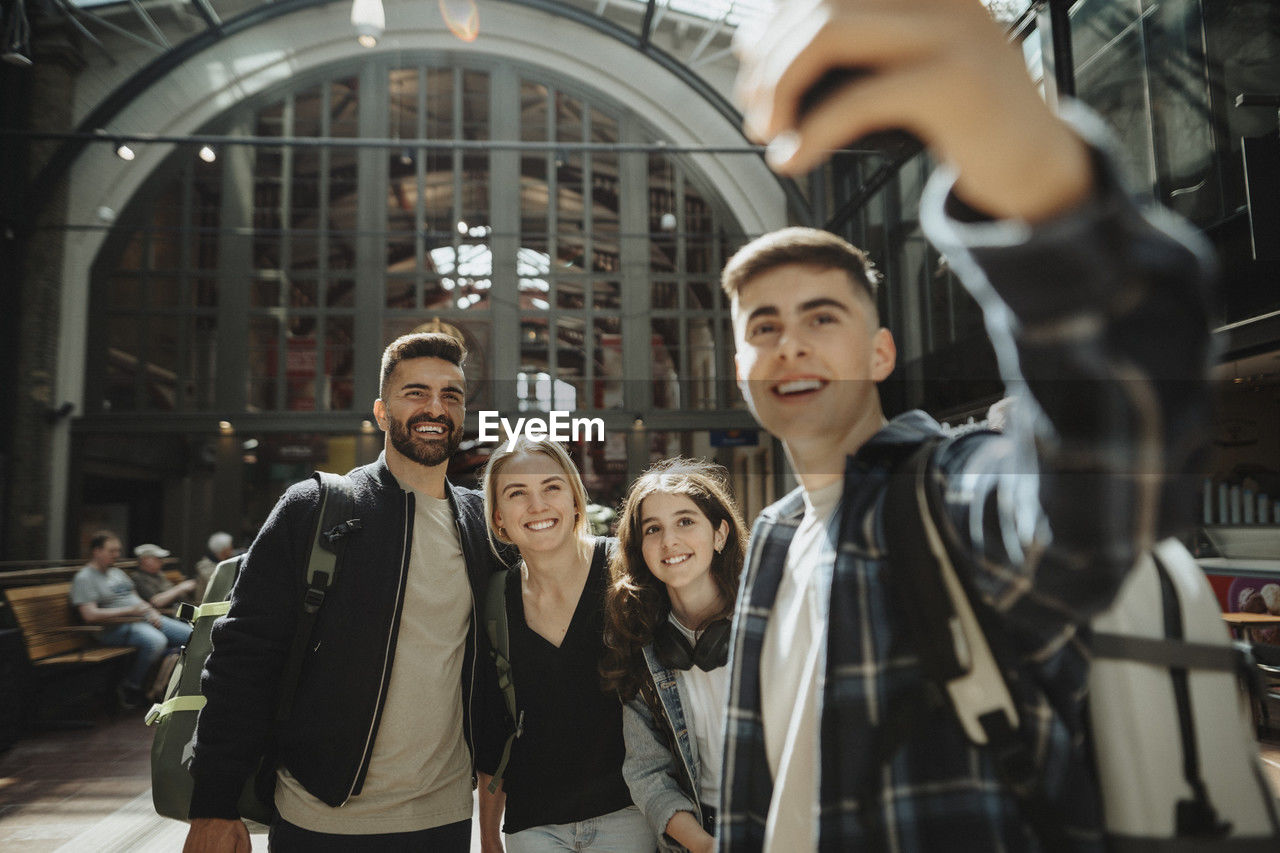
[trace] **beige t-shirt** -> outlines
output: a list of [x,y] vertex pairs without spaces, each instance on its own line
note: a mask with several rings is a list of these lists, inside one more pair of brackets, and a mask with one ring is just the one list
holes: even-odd
[[458,533],[448,501],[415,492],[414,532],[404,602],[389,685],[368,771],[361,793],[335,809],[314,798],[282,767],[274,801],[284,820],[312,831],[339,834],[378,834],[417,831],[471,818],[472,808],[471,761],[463,736],[461,672],[473,601]]
[[839,501],[844,481],[840,480],[829,486],[805,495],[806,511],[788,550],[787,561],[763,643],[761,662],[762,710],[766,757],[775,784],[766,823],[764,850],[768,853],[813,849],[819,779],[818,750],[820,673],[825,663],[826,617],[829,602],[830,574],[818,571],[821,553],[829,547],[824,540],[826,527]]

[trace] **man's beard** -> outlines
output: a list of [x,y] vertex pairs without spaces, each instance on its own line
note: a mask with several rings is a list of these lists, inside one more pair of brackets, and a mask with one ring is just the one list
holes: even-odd
[[[402,455],[418,464],[433,467],[447,461],[459,447],[463,436],[463,425],[456,425],[446,416],[433,417],[422,415],[403,423],[391,418],[389,435],[392,446]],[[436,423],[445,426],[446,438],[443,443],[422,444],[416,439],[413,431],[416,426],[423,423]]]

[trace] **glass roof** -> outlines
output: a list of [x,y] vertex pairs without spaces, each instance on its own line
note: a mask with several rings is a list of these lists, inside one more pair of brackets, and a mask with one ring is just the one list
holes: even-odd
[[[763,14],[770,6],[773,0],[658,0],[658,7],[717,22],[736,28],[742,21]],[[981,0],[985,5],[992,7],[998,18],[1008,20],[1018,16],[1031,4],[1031,0]],[[648,0],[599,0],[596,10],[596,14],[604,14],[610,5],[636,6],[643,7],[647,5]],[[91,8],[126,3],[130,0],[71,0],[71,5],[82,8]]]

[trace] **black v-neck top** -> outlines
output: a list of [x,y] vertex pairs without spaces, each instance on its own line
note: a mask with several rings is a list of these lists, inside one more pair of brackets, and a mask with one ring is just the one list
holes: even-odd
[[530,628],[525,621],[519,571],[509,573],[506,600],[509,627],[512,674],[519,708],[524,713],[524,733],[515,741],[503,784],[507,794],[504,832],[512,833],[535,826],[579,821],[616,811],[633,804],[621,771],[625,750],[621,726],[621,705],[616,694],[603,692],[598,667],[603,651],[603,602],[607,581],[607,553],[611,540],[598,538],[585,584],[566,634],[558,648]]

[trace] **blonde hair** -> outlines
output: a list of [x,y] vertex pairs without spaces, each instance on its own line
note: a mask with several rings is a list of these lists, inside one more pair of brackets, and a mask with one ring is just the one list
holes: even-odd
[[573,531],[579,541],[590,541],[592,537],[590,522],[586,512],[589,499],[577,467],[561,444],[548,439],[530,439],[522,435],[513,442],[502,442],[490,456],[483,473],[483,496],[490,544],[495,554],[500,554],[500,545],[511,545],[510,541],[500,533],[494,521],[494,514],[497,508],[497,494],[496,479],[506,465],[516,457],[541,453],[557,462],[568,481],[575,505],[575,520]]

